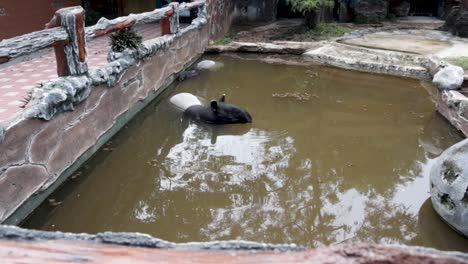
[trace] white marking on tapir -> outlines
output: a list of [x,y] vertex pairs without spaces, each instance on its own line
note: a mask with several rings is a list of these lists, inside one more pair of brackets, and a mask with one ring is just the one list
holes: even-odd
[[204,60],[200,62],[199,62],[196,67],[196,68],[201,70],[213,68],[216,64],[216,62],[209,60]]
[[175,95],[170,98],[170,102],[176,106],[178,108],[183,111],[184,111],[190,107],[196,105],[202,105],[201,101],[195,96],[189,93],[181,93]]

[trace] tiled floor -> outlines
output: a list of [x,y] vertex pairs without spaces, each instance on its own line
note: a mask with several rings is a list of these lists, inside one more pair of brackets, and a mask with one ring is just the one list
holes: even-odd
[[[0,63],[0,123],[13,118],[24,109],[20,107],[24,104],[22,101],[33,88],[38,86],[42,83],[57,77],[55,55],[53,49],[49,48],[41,55],[25,61],[19,61],[18,63],[4,67]],[[88,50],[88,65],[90,69],[98,68],[107,64],[107,54],[110,48],[109,36],[103,36],[92,40],[87,44]],[[144,40],[150,39],[160,36],[160,27],[158,22],[136,26],[136,30],[142,35]]]

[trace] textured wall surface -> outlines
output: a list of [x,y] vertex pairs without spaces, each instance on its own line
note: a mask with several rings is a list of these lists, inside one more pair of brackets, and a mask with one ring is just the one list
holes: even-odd
[[30,0],[26,1],[8,0],[2,0],[0,3],[0,39],[10,38],[19,35],[29,33],[33,31],[42,30],[47,22],[49,22],[56,10],[65,7],[81,5],[81,0]]
[[210,23],[209,21],[210,29],[210,35],[211,39],[216,39],[222,36],[227,33],[232,23],[236,17],[237,13],[235,7],[235,0],[207,0],[208,4],[207,10],[210,17]]

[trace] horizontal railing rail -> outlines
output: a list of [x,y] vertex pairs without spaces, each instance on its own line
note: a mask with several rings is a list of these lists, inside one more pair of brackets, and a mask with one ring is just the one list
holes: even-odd
[[127,16],[120,17],[110,20],[103,17],[94,25],[86,28],[86,34],[88,39],[101,36],[113,31],[127,27],[131,27],[135,24],[144,24],[149,23],[156,22],[166,17],[171,16],[168,14],[172,11],[172,7],[168,6],[158,9],[156,9],[150,12],[146,12],[138,14],[131,14]]
[[206,3],[205,1],[195,1],[193,2],[185,2],[180,4],[179,7],[179,12],[184,11],[192,10],[192,9],[204,7]]
[[56,27],[54,28],[42,30],[0,41],[0,64],[10,61],[12,59],[33,53],[43,49],[59,45],[62,45],[69,42],[69,37],[67,32],[64,28],[60,27]]
[[[165,7],[153,10],[153,11],[136,14],[131,14],[127,16],[120,17],[110,20],[105,18],[101,18],[96,24],[85,29],[87,39],[90,39],[105,35],[113,31],[133,26],[139,24],[144,24],[157,22],[165,19],[169,19],[181,12],[204,7],[206,3],[205,1],[194,1],[196,2],[175,3],[171,3]],[[169,33],[162,29],[163,35]],[[178,26],[178,21],[173,21],[175,22]]]

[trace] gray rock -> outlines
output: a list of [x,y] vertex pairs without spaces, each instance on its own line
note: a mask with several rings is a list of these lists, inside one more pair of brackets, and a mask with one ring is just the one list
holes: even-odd
[[213,68],[216,64],[216,62],[209,60],[204,60],[200,62],[199,62],[196,67],[197,69],[202,70]]
[[433,83],[440,89],[449,90],[455,90],[459,89],[462,85],[464,80],[464,72],[462,68],[457,66],[451,65],[448,66],[438,71],[435,75],[433,79]]
[[434,209],[450,226],[462,234],[468,237],[468,162],[468,138],[449,148],[440,156],[432,167],[430,173],[430,180],[431,198]]

